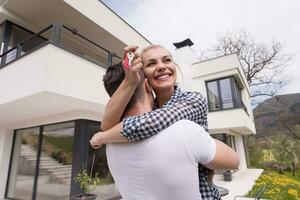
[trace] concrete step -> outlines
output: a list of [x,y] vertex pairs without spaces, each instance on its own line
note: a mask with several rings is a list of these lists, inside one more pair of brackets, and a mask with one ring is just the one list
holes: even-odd
[[[46,160],[50,161],[55,160],[53,158],[49,157],[42,157],[41,156],[40,161],[44,161],[42,160],[46,161]],[[27,158],[28,161],[35,162],[36,160],[36,158]]]
[[60,179],[67,179],[71,178],[71,174],[67,174],[63,175],[56,175],[54,176]]
[[71,170],[67,170],[69,171],[56,171],[52,173],[55,175],[60,175],[67,174],[71,174]]
[[66,169],[70,169],[71,171],[71,165],[58,165],[56,166],[44,166],[41,168],[45,168],[51,170],[60,169],[65,168]]
[[[40,164],[40,170],[44,171],[45,172],[47,176],[41,179],[42,182],[49,181],[50,179],[55,181],[56,182],[64,184],[70,184],[71,182],[71,177],[72,165],[64,165],[58,162],[50,156],[42,152],[40,157],[40,161],[39,166]],[[21,156],[30,163],[30,165],[34,166],[36,162],[36,160],[37,152],[29,145],[22,145],[21,148]],[[25,180],[22,182],[26,183],[30,180]],[[40,183],[40,179],[39,182]]]
[[[18,185],[28,185],[33,184],[34,177],[33,176],[29,176],[19,175],[17,177]],[[46,175],[43,175],[38,177],[38,182],[39,184],[48,183],[50,179],[50,176]]]
[[70,172],[73,170],[70,168],[56,168],[58,169],[48,170],[50,171],[54,171],[51,173],[56,172],[62,172],[63,173]]
[[62,164],[54,160],[42,160],[41,159],[40,164],[55,164],[53,163],[58,164]]
[[62,164],[55,162],[46,163],[40,162],[40,164],[38,165],[43,166],[62,166]]

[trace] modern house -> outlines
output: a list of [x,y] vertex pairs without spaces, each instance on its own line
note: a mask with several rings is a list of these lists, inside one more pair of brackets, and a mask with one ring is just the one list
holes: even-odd
[[[120,61],[123,48],[129,44],[136,44],[141,48],[148,46],[150,42],[98,0],[83,1],[79,0],[0,0],[0,38],[1,42],[0,57],[1,62],[0,69],[0,199],[69,199],[69,195],[82,193],[72,179],[80,169],[89,168],[95,152],[96,157],[95,172],[99,172],[103,181],[96,189],[99,199],[109,199],[118,195],[117,189],[114,185],[106,163],[104,149],[94,152],[89,145],[88,141],[94,133],[99,131],[101,119],[108,97],[102,83],[102,77],[107,67]],[[179,70],[191,70],[193,84],[188,89],[198,91],[207,96],[209,101],[209,129],[214,136],[224,140],[233,146],[239,154],[242,161],[240,169],[246,169],[245,155],[242,136],[255,133],[252,112],[249,100],[249,90],[236,55],[231,55],[186,66]],[[179,83],[184,85],[186,77],[183,72],[179,79]]]

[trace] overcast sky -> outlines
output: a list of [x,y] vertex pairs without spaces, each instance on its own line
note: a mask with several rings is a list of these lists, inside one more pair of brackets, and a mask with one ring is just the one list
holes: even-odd
[[281,42],[285,45],[285,53],[290,53],[293,57],[293,61],[287,68],[285,72],[290,78],[292,82],[280,93],[293,93],[300,92],[300,0],[205,0],[207,1],[199,0],[101,0],[139,32],[154,44],[161,44],[172,51],[176,48],[171,44],[189,38],[195,43],[192,47],[196,52],[209,48],[211,45],[216,43],[217,36],[228,32],[237,31],[241,29],[246,29],[257,42],[268,43],[275,39]]

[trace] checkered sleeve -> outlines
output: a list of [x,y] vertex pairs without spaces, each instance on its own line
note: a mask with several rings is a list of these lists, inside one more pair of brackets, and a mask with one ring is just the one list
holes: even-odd
[[149,137],[168,127],[174,123],[182,119],[185,119],[193,121],[201,125],[205,129],[207,130],[207,102],[205,98],[200,94],[196,92],[186,92],[182,96],[172,103],[167,103],[161,108],[159,108],[151,112],[144,113],[143,115],[127,117],[123,119],[123,130],[121,134],[126,137],[130,141],[138,141]]

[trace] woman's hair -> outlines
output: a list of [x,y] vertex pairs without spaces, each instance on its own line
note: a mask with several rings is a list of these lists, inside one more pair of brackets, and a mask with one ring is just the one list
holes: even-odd
[[144,48],[141,52],[141,58],[143,54],[152,49],[158,48],[162,48],[167,50],[172,58],[172,55],[164,46],[156,44],[151,44],[153,45],[150,45]]

